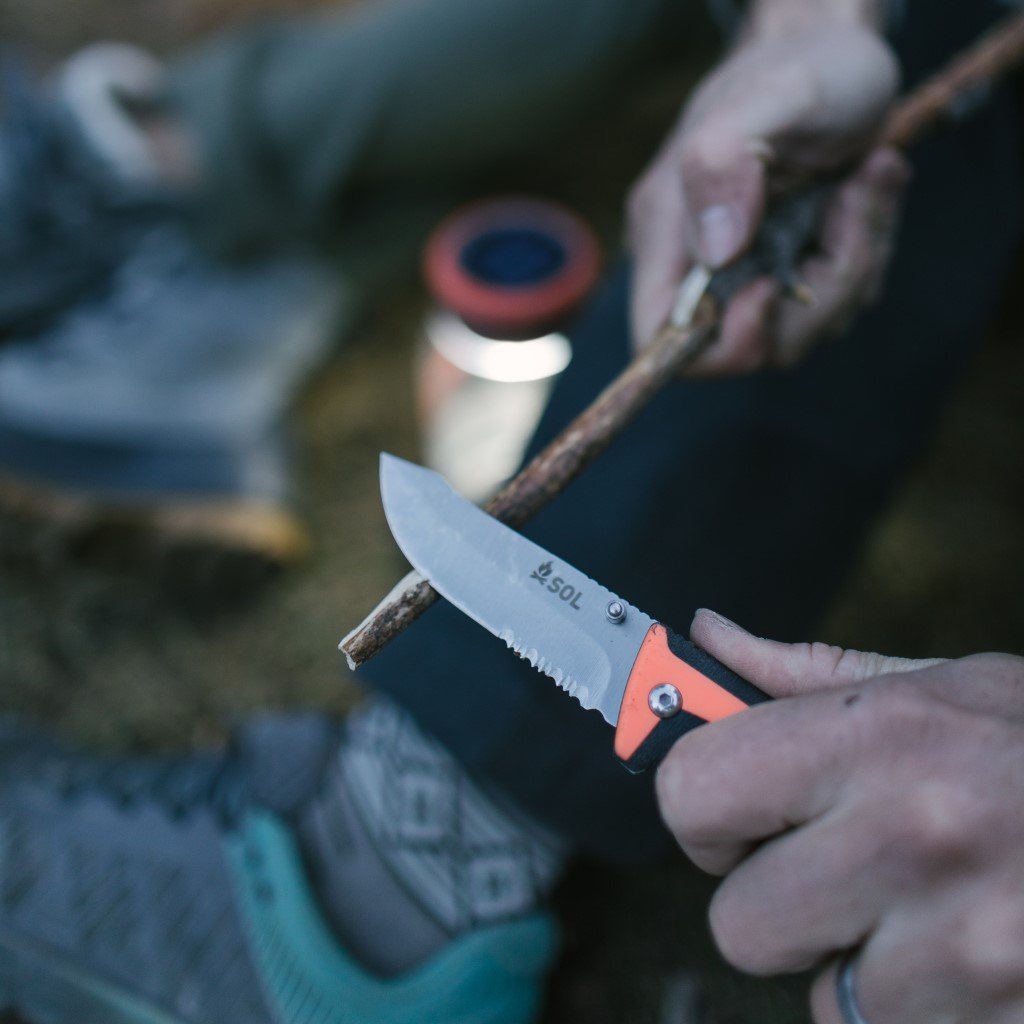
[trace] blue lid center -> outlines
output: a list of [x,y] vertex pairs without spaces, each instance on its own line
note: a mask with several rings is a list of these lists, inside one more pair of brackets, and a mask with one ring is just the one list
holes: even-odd
[[567,260],[566,250],[559,240],[541,231],[530,228],[508,227],[489,230],[476,237],[463,248],[460,259],[464,269],[474,277],[486,283],[501,286],[524,286],[544,282],[559,272]]

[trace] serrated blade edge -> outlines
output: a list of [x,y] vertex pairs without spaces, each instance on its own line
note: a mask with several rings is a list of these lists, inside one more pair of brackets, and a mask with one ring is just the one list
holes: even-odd
[[[405,555],[442,596],[502,640],[514,652],[577,699],[583,707],[597,709],[610,724],[616,724],[625,685],[640,646],[654,620],[551,553],[502,524],[454,492],[438,474],[391,456],[381,455],[381,484],[388,524]],[[627,613],[623,622],[613,622],[606,614],[609,603],[620,602]]]

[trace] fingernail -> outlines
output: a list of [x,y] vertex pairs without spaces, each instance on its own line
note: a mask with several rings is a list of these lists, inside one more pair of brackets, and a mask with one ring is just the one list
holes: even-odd
[[699,608],[696,613],[697,615],[709,617],[718,625],[724,629],[744,633],[747,632],[731,620],[716,612],[710,609],[704,608]]
[[743,239],[743,226],[741,217],[734,207],[722,204],[709,207],[698,216],[698,253],[701,259],[712,268],[716,268],[728,262],[735,257]]

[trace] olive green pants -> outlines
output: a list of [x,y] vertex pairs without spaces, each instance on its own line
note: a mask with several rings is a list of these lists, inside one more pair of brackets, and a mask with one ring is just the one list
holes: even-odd
[[537,149],[573,119],[600,109],[601,98],[637,90],[641,64],[658,49],[682,52],[688,32],[681,12],[687,0],[374,0],[362,7],[315,15],[264,20],[214,38],[180,60],[174,71],[175,97],[188,122],[199,134],[207,177],[210,222],[217,236],[233,247],[260,244],[283,238],[316,239],[359,214],[367,194],[394,205],[451,187],[454,178]]

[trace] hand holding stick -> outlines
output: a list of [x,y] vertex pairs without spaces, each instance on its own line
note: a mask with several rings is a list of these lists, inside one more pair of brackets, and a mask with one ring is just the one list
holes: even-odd
[[[686,328],[667,323],[656,337],[604,391],[484,507],[487,512],[512,527],[519,527],[553,499],[609,445],[638,412],[714,339],[720,313],[719,304],[705,296]],[[1024,61],[1024,14],[1009,18],[895,106],[880,139],[881,144],[904,149],[952,115],[965,100],[996,82]],[[356,629],[349,633],[339,645],[353,670],[370,659],[424,612],[439,596],[421,575],[414,572],[405,577]]]

